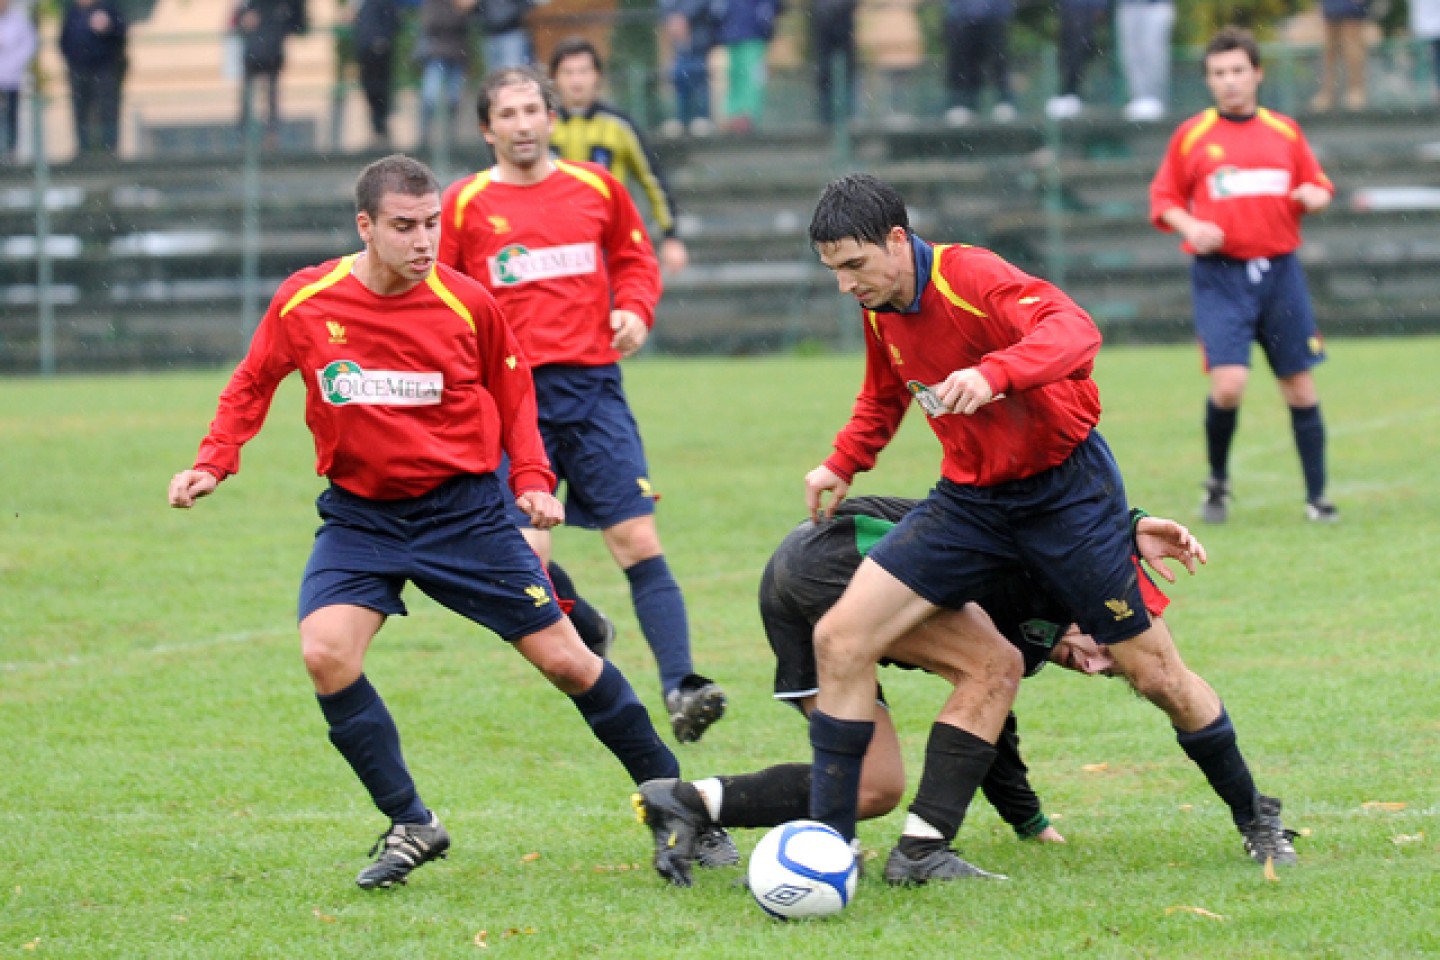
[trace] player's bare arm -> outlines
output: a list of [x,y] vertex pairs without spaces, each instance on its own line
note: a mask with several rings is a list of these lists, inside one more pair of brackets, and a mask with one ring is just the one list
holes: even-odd
[[612,310],[610,316],[610,325],[615,334],[610,345],[625,357],[629,357],[638,351],[647,340],[649,329],[638,314],[627,310]]
[[170,505],[176,508],[187,509],[193,506],[197,500],[214,492],[220,481],[212,474],[203,470],[187,469],[176,474],[169,483],[168,496]]
[[1149,567],[1168,582],[1174,583],[1176,579],[1174,573],[1163,561],[1170,559],[1177,561],[1192,575],[1196,574],[1198,565],[1208,563],[1208,558],[1204,546],[1185,526],[1173,520],[1146,516],[1142,518],[1136,526],[1136,546],[1139,553]]
[[[818,523],[822,517],[826,519],[833,518],[835,510],[848,494],[850,483],[840,477],[828,467],[822,464],[808,473],[804,481],[807,508],[812,521]],[[831,495],[827,504],[825,494]]]
[[968,368],[954,372],[941,383],[935,387],[934,391],[947,409],[956,414],[970,415],[995,398],[992,387],[977,368]]

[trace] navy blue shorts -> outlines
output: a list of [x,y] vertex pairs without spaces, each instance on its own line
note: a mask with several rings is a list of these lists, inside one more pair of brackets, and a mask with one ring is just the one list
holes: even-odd
[[1307,371],[1325,359],[1323,343],[1316,324],[1302,267],[1294,253],[1246,261],[1216,255],[1195,257],[1192,266],[1192,296],[1195,324],[1208,370],[1221,365],[1250,366],[1251,342],[1259,342],[1276,377],[1286,377]]
[[998,591],[1009,577],[1022,570],[1034,577],[1075,623],[1101,643],[1115,643],[1143,633],[1150,623],[1131,549],[1128,510],[1120,472],[1101,434],[1093,431],[1060,465],[1028,478],[982,487],[962,485],[943,479],[929,495],[877,544],[868,556],[929,603],[955,610]]
[[[631,518],[653,514],[656,497],[652,490],[639,431],[625,397],[619,364],[596,367],[548,365],[534,369],[540,431],[558,483],[565,486],[566,525],[605,530]],[[529,527],[529,517],[512,504],[511,515],[516,524]],[[503,482],[508,461],[499,472]]]
[[300,588],[299,619],[325,606],[344,604],[370,608],[388,616],[407,613],[400,594],[407,581],[444,606],[489,629],[507,641],[516,641],[557,623],[562,615],[541,562],[507,515],[507,497],[494,474],[457,476],[419,497],[390,501],[366,499],[332,485],[317,498],[317,509],[322,519]]

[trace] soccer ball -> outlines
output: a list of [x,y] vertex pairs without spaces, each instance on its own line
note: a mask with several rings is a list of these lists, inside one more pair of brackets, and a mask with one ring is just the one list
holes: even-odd
[[840,912],[854,895],[858,873],[856,859],[848,842],[829,826],[812,820],[797,820],[773,828],[759,841],[751,855],[748,867],[749,888],[757,904],[771,916],[785,920],[829,916]]

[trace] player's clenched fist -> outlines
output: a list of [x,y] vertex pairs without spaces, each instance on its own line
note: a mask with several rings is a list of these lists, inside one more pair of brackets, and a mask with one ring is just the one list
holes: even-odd
[[564,519],[564,507],[556,497],[545,491],[533,490],[520,494],[516,499],[516,503],[530,518],[532,524],[535,528],[543,530],[550,529],[562,523]]
[[168,496],[170,506],[178,508],[188,508],[193,506],[196,500],[212,493],[217,487],[219,482],[215,476],[207,471],[189,469],[176,474],[169,483]]

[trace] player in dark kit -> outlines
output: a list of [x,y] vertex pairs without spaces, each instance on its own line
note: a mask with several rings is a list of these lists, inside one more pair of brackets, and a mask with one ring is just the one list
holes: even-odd
[[[984,597],[1001,580],[1023,570],[1050,593],[1082,631],[1109,648],[1117,673],[1168,714],[1184,747],[1227,803],[1252,857],[1288,862],[1296,857],[1279,817],[1280,801],[1259,794],[1237,747],[1233,725],[1213,689],[1185,666],[1165,625],[1148,614],[1131,550],[1124,481],[1096,425],[1101,414],[1097,387],[1089,374],[1102,338],[1089,316],[1061,291],[978,247],[931,245],[910,232],[904,201],[892,186],[860,173],[831,182],[823,191],[810,225],[811,246],[863,309],[866,350],[865,382],[831,456],[804,478],[811,518],[830,514],[848,492],[852,475],[872,467],[915,397],[943,448],[942,477],[929,497],[871,550],[841,598],[814,628],[820,692],[809,722],[813,754],[810,816],[853,838],[862,761],[874,730],[875,667],[909,633],[944,610],[957,610]],[[945,873],[957,858],[948,848],[971,797],[993,757],[996,732],[948,703],[927,744],[925,770],[903,834],[887,865],[887,876],[921,880]]]
[[259,431],[278,385],[291,371],[300,370],[306,387],[306,421],[315,437],[317,472],[331,481],[316,503],[322,520],[300,588],[299,623],[303,657],[333,742],[392,824],[375,844],[380,856],[356,878],[366,890],[403,883],[413,869],[446,853],[451,839],[437,816],[423,803],[404,761],[397,728],[383,700],[362,672],[365,652],[388,616],[406,614],[401,592],[407,580],[443,605],[500,635],[571,699],[592,729],[637,782],[678,774],[678,765],[620,670],[589,651],[559,609],[539,560],[508,517],[506,495],[494,473],[507,453],[511,492],[537,528],[549,528],[564,519],[536,423],[534,391],[528,365],[495,302],[478,283],[436,262],[440,229],[440,189],[429,169],[398,154],[370,164],[356,182],[357,225],[365,251],[300,271],[281,285],[225,391],[193,468],[178,473],[169,484],[170,505],[187,509],[240,469],[240,448]]
[[[933,617],[904,640],[904,650],[880,663],[915,670],[907,656],[991,705],[991,715],[1004,714],[993,762],[980,785],[985,796],[1022,839],[1064,842],[1042,811],[1020,754],[1017,721],[1008,707],[1020,678],[1034,676],[1048,661],[1087,675],[1111,674],[1114,662],[1106,649],[1068,623],[1065,612],[1028,574],[1016,573],[978,603]],[[758,593],[763,624],[776,659],[774,695],[810,714],[818,691],[812,626],[839,600],[865,555],[921,501],[906,498],[858,497],[841,502],[830,521],[801,523],[781,543],[766,566]],[[691,783],[666,779],[643,784],[633,799],[639,816],[655,833],[655,865],[660,874],[680,886],[690,884],[689,859],[704,859],[700,842],[717,827],[767,827],[808,816],[811,766],[794,762],[735,777],[713,777]],[[858,817],[866,820],[892,811],[903,795],[904,777],[899,740],[882,696],[872,710],[876,729],[865,756],[859,788]],[[1164,562],[1177,559],[1191,573],[1206,559],[1204,549],[1182,525],[1134,511],[1135,553],[1170,582],[1175,578]],[[896,877],[897,882],[994,876],[954,856],[943,874],[917,878],[906,870]],[[1169,601],[1146,577],[1141,585],[1151,615],[1162,615]]]
[[1289,409],[1306,488],[1306,516],[1316,522],[1338,521],[1339,511],[1326,496],[1325,431],[1312,369],[1326,358],[1298,256],[1301,216],[1325,210],[1335,192],[1295,120],[1258,106],[1258,90],[1263,77],[1258,46],[1250,33],[1227,27],[1209,42],[1204,59],[1206,82],[1217,105],[1189,119],[1177,129],[1151,185],[1150,214],[1156,228],[1175,231],[1184,238],[1184,250],[1195,255],[1191,270],[1194,319],[1210,380],[1204,423],[1210,472],[1201,509],[1202,519],[1215,524],[1227,520],[1230,498],[1229,455],[1248,378],[1252,341],[1262,347]]
[[[655,520],[655,500],[639,430],[625,397],[619,361],[639,350],[647,339],[663,284],[640,214],[620,183],[599,165],[552,159],[548,144],[555,118],[553,89],[533,68],[506,68],[486,77],[477,102],[481,131],[495,153],[496,165],[452,184],[444,193],[444,222],[439,259],[483,283],[500,304],[534,370],[541,431],[551,463],[566,486],[568,524],[598,530],[629,583],[637,619],[657,661],[664,698],[677,740],[692,742],[723,715],[726,696],[717,684],[693,670],[687,613],[683,596],[666,560]],[[547,562],[550,556],[549,532],[529,529],[526,537]],[[552,570],[561,598],[575,598],[567,579]]]

